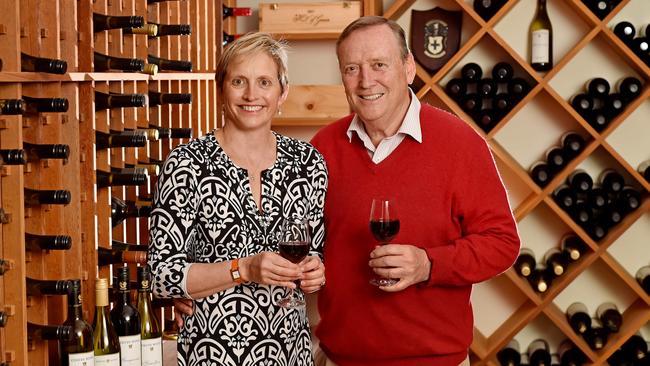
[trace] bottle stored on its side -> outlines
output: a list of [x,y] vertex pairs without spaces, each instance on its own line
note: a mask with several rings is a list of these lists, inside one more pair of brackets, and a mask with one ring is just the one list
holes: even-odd
[[492,106],[495,111],[500,119],[504,117],[509,113],[513,106],[512,98],[509,94],[505,93],[498,93],[492,100]]
[[486,98],[495,96],[497,92],[498,88],[497,84],[494,79],[490,78],[483,78],[477,82],[477,93],[481,96]]
[[252,14],[252,9],[249,7],[229,7],[223,4],[222,9],[222,18],[225,19],[231,16],[235,17],[240,16],[251,16]]
[[497,355],[497,359],[501,366],[517,366],[521,365],[521,357],[519,344],[517,340],[512,339],[504,348],[498,351]]
[[142,34],[147,35],[151,37],[154,37],[158,35],[158,26],[155,24],[144,24],[144,25],[140,27],[128,28],[123,29],[122,32],[124,34]]
[[27,163],[26,152],[22,149],[0,149],[0,165],[23,165]]
[[571,261],[576,261],[580,259],[586,251],[586,243],[580,238],[574,234],[566,234],[561,240],[560,248],[567,258]]
[[71,202],[71,195],[70,191],[66,190],[37,190],[26,188],[24,188],[24,199],[25,205],[30,206],[34,206],[47,204],[66,205]]
[[150,125],[149,128],[154,128],[158,130],[160,135],[159,136],[160,139],[171,138],[176,138],[187,139],[192,138],[192,128],[169,128],[152,125]]
[[637,366],[634,360],[631,355],[621,349],[617,349],[611,356],[607,358],[607,364],[610,366]]
[[69,145],[63,144],[34,144],[26,142],[23,142],[23,147],[26,153],[28,161],[34,161],[44,159],[61,159],[65,160],[69,158],[70,150]]
[[622,220],[624,216],[622,210],[616,205],[610,205],[607,209],[600,213],[600,220],[603,225],[608,228],[611,228],[619,224]]
[[648,295],[650,295],[650,266],[642,266],[637,272],[635,276],[639,284]]
[[59,295],[66,295],[72,292],[73,280],[42,280],[26,277],[26,294],[29,296]]
[[548,270],[544,267],[540,265],[534,270],[532,272],[530,276],[528,276],[529,283],[530,283],[533,290],[539,293],[543,293],[547,291],[550,286],[552,281],[552,277],[550,275]]
[[616,333],[618,332],[621,326],[623,321],[623,317],[615,304],[611,302],[605,302],[598,307],[596,311],[596,315],[605,329],[609,332]]
[[467,83],[476,83],[480,81],[482,77],[483,73],[481,66],[473,62],[471,62],[464,65],[461,69],[461,76],[463,80]]
[[445,89],[446,93],[454,100],[457,102],[461,100],[463,96],[467,93],[467,85],[462,79],[458,78],[453,78],[446,83]]
[[597,132],[601,132],[609,125],[610,119],[607,112],[605,111],[604,107],[599,107],[601,108],[596,108],[591,111],[586,118],[586,119],[590,126],[596,130]]
[[650,41],[647,37],[638,37],[634,38],[630,47],[633,52],[646,64],[650,63]]
[[605,98],[609,94],[610,90],[610,86],[609,82],[605,79],[601,77],[596,77],[587,81],[585,85],[585,90],[587,90],[588,94],[594,98]]
[[113,16],[97,13],[93,13],[93,31],[98,32],[106,30],[115,29],[138,28],[142,27],[145,23],[144,17],[140,16]]
[[587,6],[598,18],[602,20],[608,15],[612,8],[611,4],[610,4],[609,0],[586,0],[588,1],[583,0]]
[[149,106],[152,107],[157,106],[163,104],[191,104],[192,100],[192,95],[189,93],[162,93],[153,91],[149,91]]
[[537,162],[529,169],[529,173],[533,181],[539,186],[543,188],[549,183],[553,176],[551,170],[545,162]]
[[40,235],[32,234],[25,232],[25,248],[29,250],[67,250],[71,248],[72,242],[72,238],[67,235]]
[[138,292],[137,299],[137,308],[140,315],[141,323],[141,327],[142,365],[163,366],[162,357],[162,334],[159,323],[152,308],[151,301],[151,275],[148,265],[137,267]]
[[529,363],[530,366],[551,366],[551,356],[548,343],[542,339],[536,339],[530,343],[527,353],[528,353]]
[[27,331],[28,341],[32,342],[36,340],[53,340],[64,341],[69,340],[72,336],[73,328],[68,325],[46,325],[36,324],[31,322],[27,322]]
[[557,203],[559,207],[568,212],[574,207],[578,200],[575,191],[566,184],[562,184],[556,188],[552,194],[555,202]]
[[146,140],[149,141],[155,141],[160,139],[160,134],[158,130],[154,129],[148,129],[136,128],[138,129],[130,130],[125,130],[121,132],[118,132],[119,134],[124,135],[141,135],[145,136]]
[[530,276],[536,267],[536,262],[535,258],[534,253],[530,248],[522,247],[515,263],[514,266],[515,271],[521,276],[526,277]]
[[647,161],[642,162],[637,169],[637,170],[649,184],[650,182],[650,160],[645,160]]
[[95,143],[97,149],[116,148],[129,147],[142,147],[146,146],[147,137],[141,134],[129,134],[110,132],[112,133],[107,133],[99,131],[95,131]]
[[551,23],[548,14],[546,4],[546,0],[537,0],[537,10],[530,26],[530,62],[533,69],[537,71],[547,71],[551,69],[553,65],[553,32]]
[[180,1],[178,0],[147,0],[147,4],[149,5],[151,4],[164,2],[173,1]]
[[506,82],[512,79],[514,75],[514,70],[511,64],[507,62],[503,61],[495,64],[492,69],[492,75],[493,79],[499,83]]
[[593,210],[584,202],[578,202],[569,212],[569,214],[574,221],[579,225],[583,227],[587,226],[593,219]]
[[591,222],[583,227],[584,229],[591,238],[596,241],[599,241],[605,237],[608,233],[608,226],[603,223],[602,220],[598,220]]
[[571,98],[570,103],[576,112],[582,116],[583,118],[588,119],[590,116],[594,106],[594,101],[593,97],[584,93],[580,93],[575,95]]
[[240,37],[242,35],[236,34],[229,34],[225,32],[223,32],[222,35],[222,47],[228,46],[227,45]]
[[120,366],[120,342],[109,315],[108,282],[106,278],[97,278],[95,282],[95,288],[96,304],[93,325],[94,360],[96,366],[102,365],[105,366]]
[[137,309],[131,303],[129,287],[129,268],[125,266],[118,269],[118,283],[117,281],[118,289],[116,300],[113,308],[110,313],[111,320],[119,337],[121,358],[121,365],[141,365],[141,319]]
[[625,108],[627,104],[626,99],[619,93],[611,93],[605,97],[603,109],[608,118],[608,119],[612,120],[622,113]]
[[63,60],[53,59],[33,56],[25,53],[21,53],[21,72],[40,72],[56,74],[65,74],[67,70],[67,62]]
[[565,167],[568,162],[568,160],[564,153],[564,150],[560,147],[552,146],[554,147],[549,148],[545,153],[546,162],[553,175],[554,175],[560,171]]
[[479,126],[485,133],[489,133],[496,125],[499,121],[499,117],[494,109],[490,108],[485,108],[475,113],[475,119]]
[[98,266],[104,266],[112,264],[120,264],[124,263],[135,264],[139,264],[143,265],[147,263],[147,252],[141,251],[129,251],[112,248],[98,247],[97,251],[98,259]]
[[602,325],[598,319],[592,319],[592,324],[591,328],[586,331],[583,335],[583,337],[588,345],[592,350],[599,350],[605,347],[608,337],[608,332]]
[[581,302],[574,302],[567,308],[566,313],[567,319],[572,329],[578,334],[584,334],[587,330],[591,328],[591,318],[588,312],[587,308],[585,304]]
[[563,151],[565,155],[568,159],[572,159],[578,155],[584,149],[585,145],[585,141],[583,137],[579,134],[573,131],[568,131],[561,136],[560,140]]
[[507,89],[508,93],[513,99],[513,105],[517,103],[527,95],[531,88],[530,84],[524,79],[519,77],[515,77],[507,82]]
[[138,72],[143,72],[144,70],[145,64],[144,60],[133,58],[126,58],[118,57],[102,54],[98,52],[94,52],[94,71],[98,72],[105,71],[114,70]]
[[173,60],[160,58],[152,55],[148,55],[148,64],[157,64],[159,71],[171,71],[192,72],[192,64],[190,61],[178,60]]
[[625,185],[624,177],[614,169],[610,168],[605,170],[601,172],[599,179],[600,185],[607,193],[615,195],[622,191]]
[[586,357],[582,351],[573,344],[570,340],[566,339],[567,340],[562,341],[558,347],[557,353],[559,358],[560,366],[581,366],[586,361]]
[[469,93],[465,95],[460,104],[461,108],[467,113],[471,116],[476,116],[478,112],[482,109],[483,100],[478,94],[474,93]]
[[586,201],[587,205],[600,214],[609,204],[608,193],[600,187],[595,187],[587,194]]
[[119,94],[111,93],[109,94],[95,91],[95,110],[97,111],[105,109],[135,107],[145,107],[147,99],[145,94]]
[[625,216],[634,211],[638,209],[641,205],[642,199],[641,192],[635,188],[630,186],[625,186],[618,196],[615,202],[615,206],[620,210],[623,216]]
[[105,172],[97,169],[96,174],[96,180],[98,188],[103,188],[111,186],[137,186],[141,185],[146,184],[148,177],[146,171],[130,173],[126,174],[121,173]]
[[637,98],[641,93],[643,86],[641,82],[638,78],[630,76],[625,78],[621,79],[617,85],[617,90],[627,103],[628,103]]
[[26,109],[25,102],[21,99],[0,99],[0,115],[21,115],[25,113]]
[[115,197],[111,197],[111,214],[112,228],[118,225],[128,218],[133,217],[147,217],[150,215],[152,208],[150,205],[137,205],[133,203],[128,203],[119,198]]
[[568,266],[568,261],[567,259],[558,248],[553,247],[546,252],[543,260],[549,273],[555,277],[560,276],[565,273]]
[[613,31],[615,35],[629,47],[633,40],[636,35],[636,30],[633,24],[627,21],[621,21],[615,25]]
[[147,252],[148,250],[148,245],[146,244],[131,244],[123,242],[116,240],[112,240],[111,244],[113,249],[115,249],[125,251],[130,251]]
[[14,265],[12,261],[0,258],[0,276],[4,275],[4,273],[5,273],[14,267]]
[[22,95],[22,99],[25,103],[25,113],[30,114],[53,112],[67,112],[69,107],[69,103],[67,98],[38,98],[26,96]]
[[187,35],[191,35],[192,29],[190,24],[164,24],[150,23],[157,26],[158,30],[156,37],[165,36],[174,36]]
[[68,299],[68,313],[67,318],[63,325],[70,325],[73,329],[72,336],[70,340],[63,341],[59,343],[62,362],[62,366],[77,366],[90,365],[94,364],[93,329],[83,318],[82,313],[82,305],[81,284],[81,280],[73,280],[70,292],[67,297]]
[[569,186],[573,188],[578,194],[586,194],[592,189],[593,185],[593,180],[589,174],[585,171],[581,169],[577,169],[568,176],[568,180]]
[[[158,176],[160,171],[160,165],[153,163],[141,163],[131,164],[125,163],[125,170],[129,168],[132,172],[135,169],[143,169],[147,172],[149,176]],[[157,129],[156,132],[158,132]]]
[[646,355],[648,352],[648,345],[642,335],[638,333],[633,335],[625,341],[621,348],[626,354],[630,355],[632,359],[636,360],[640,360],[646,357]]

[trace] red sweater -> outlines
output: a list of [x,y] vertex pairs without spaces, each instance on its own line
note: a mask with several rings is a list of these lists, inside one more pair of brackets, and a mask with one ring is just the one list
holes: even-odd
[[[311,142],[325,157],[329,173],[329,186],[325,204],[326,238],[324,256],[327,284],[320,292],[318,304],[321,320],[316,332],[326,355],[340,366],[373,365],[377,366],[432,365],[458,365],[467,355],[473,332],[473,319],[470,298],[472,284],[486,280],[504,271],[512,265],[519,251],[519,239],[505,191],[486,142],[470,127],[453,115],[423,104],[420,115],[423,140],[421,144],[407,136],[392,154],[379,164],[373,163],[359,138],[354,133],[351,144],[346,134],[352,115],[321,129]],[[369,230],[369,212],[372,198],[384,194],[395,196],[400,217],[400,231],[393,243],[411,244],[425,249],[432,264],[430,280],[396,293],[383,292],[367,282],[374,276],[368,265],[369,255],[376,243]]]

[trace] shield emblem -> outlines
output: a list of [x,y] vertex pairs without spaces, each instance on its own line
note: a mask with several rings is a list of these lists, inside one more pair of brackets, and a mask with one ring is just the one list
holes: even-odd
[[462,11],[450,11],[438,7],[426,11],[412,10],[411,17],[410,46],[416,61],[431,73],[435,72],[443,66],[459,49],[462,24]]

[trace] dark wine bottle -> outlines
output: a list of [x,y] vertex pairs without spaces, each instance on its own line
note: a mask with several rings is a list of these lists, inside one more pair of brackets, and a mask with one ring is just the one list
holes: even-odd
[[67,235],[42,235],[32,234],[25,232],[25,245],[26,249],[31,250],[67,250],[71,248],[72,242],[72,238]]
[[534,182],[539,186],[543,188],[549,183],[553,176],[551,170],[545,162],[537,162],[529,169],[529,173]]
[[493,66],[492,71],[492,75],[493,79],[499,83],[506,82],[512,79],[514,75],[514,70],[511,64],[507,62],[498,62]]
[[543,258],[543,262],[545,263],[547,269],[551,275],[555,277],[560,276],[565,273],[568,266],[568,261],[567,259],[558,248],[553,247],[546,251]]
[[113,70],[127,71],[140,72],[144,71],[145,62],[141,59],[129,58],[116,57],[94,52],[94,71],[99,72]]
[[606,345],[608,337],[608,331],[602,326],[601,322],[597,319],[592,319],[592,326],[582,335],[588,345],[592,350],[598,350],[602,349]]
[[23,165],[27,163],[27,157],[25,151],[22,149],[0,149],[0,165]]
[[605,98],[604,105],[604,110],[606,115],[608,119],[612,120],[616,117],[623,112],[627,104],[626,99],[619,93],[611,93]]
[[481,128],[484,132],[489,133],[496,125],[499,121],[499,118],[495,110],[491,108],[485,108],[475,113],[476,121]]
[[629,47],[633,40],[636,35],[636,30],[633,24],[627,21],[621,21],[615,25],[613,31],[615,35]]
[[649,184],[650,182],[650,160],[645,160],[647,161],[642,162],[637,169],[637,170]]
[[578,334],[584,334],[587,330],[591,328],[591,318],[588,312],[587,308],[585,304],[581,302],[574,302],[567,308],[566,313],[567,319],[572,329]]
[[68,99],[64,98],[33,98],[35,97],[21,96],[25,103],[25,113],[29,113],[34,114],[38,113],[55,112],[67,112],[69,107]]
[[113,308],[110,313],[111,320],[119,337],[122,365],[141,364],[141,319],[137,309],[131,304],[131,300],[129,288],[129,268],[125,266],[118,269],[118,290],[116,300]]
[[618,332],[623,321],[623,317],[614,303],[610,302],[605,302],[598,307],[596,311],[596,315],[605,329],[609,332],[614,333]]
[[158,30],[156,37],[165,36],[174,36],[187,35],[191,35],[192,31],[190,24],[162,24],[150,23],[157,26]]
[[649,38],[645,37],[635,37],[630,46],[631,50],[645,63],[648,64],[650,61],[650,42]]
[[570,103],[572,106],[583,118],[588,119],[591,115],[594,105],[594,101],[593,97],[587,94],[581,93],[575,95],[571,98]]
[[475,116],[482,108],[483,103],[482,99],[478,94],[474,93],[467,93],[463,98],[460,105],[463,110],[471,116]]
[[539,293],[543,293],[547,291],[550,286],[552,281],[552,277],[550,275],[548,270],[544,267],[540,265],[534,270],[528,278],[529,282],[534,290]]
[[446,84],[445,89],[446,93],[454,100],[458,103],[467,92],[467,86],[463,80],[459,78],[453,78]]
[[617,85],[617,89],[620,94],[624,99],[628,103],[637,98],[641,93],[643,87],[641,82],[638,78],[630,76],[631,77],[626,77],[619,81]]
[[73,330],[71,339],[59,342],[62,366],[90,365],[94,364],[93,329],[83,318],[82,313],[82,305],[81,280],[72,280],[70,291],[67,297],[68,301],[68,313],[67,318],[63,325],[71,326]]
[[149,91],[149,106],[152,107],[157,106],[163,104],[191,104],[192,100],[192,95],[189,93],[162,93],[153,91]]
[[225,32],[223,32],[222,35],[222,47],[224,47],[228,45],[230,43],[234,41],[240,37],[242,35],[236,34],[232,35]]
[[106,278],[97,278],[95,281],[95,292],[96,302],[95,313],[93,323],[93,334],[95,365],[120,366],[121,357],[120,356],[120,342],[109,315],[109,307],[108,282]]
[[162,365],[162,334],[159,321],[153,311],[151,300],[151,275],[148,265],[137,267],[138,294],[137,295],[137,308],[140,315],[141,323],[141,329],[142,365]]
[[570,210],[569,214],[576,223],[581,226],[584,227],[592,222],[593,216],[593,212],[591,208],[584,202],[579,202]]
[[534,256],[534,252],[530,248],[522,247],[515,263],[514,266],[515,271],[521,276],[526,277],[530,276],[536,267],[536,261]]
[[97,91],[95,91],[95,110],[97,111],[105,109],[116,108],[139,107],[145,107],[147,98],[144,94],[113,94],[115,93],[108,94]]
[[70,152],[69,145],[61,144],[34,144],[26,142],[23,142],[23,146],[27,156],[27,161],[34,161],[42,159],[68,159]]
[[616,200],[616,205],[624,216],[634,211],[640,207],[642,200],[641,192],[635,188],[630,186],[625,186],[618,196]]
[[25,102],[21,99],[0,99],[0,115],[21,115],[25,113],[26,109]]
[[553,66],[553,31],[551,22],[549,18],[546,6],[546,0],[537,0],[537,8],[536,13],[530,25],[530,63],[533,69],[537,71],[549,71]]
[[581,169],[577,169],[569,175],[567,180],[569,185],[573,190],[579,194],[586,194],[592,189],[593,185],[593,180],[589,174],[585,171]]
[[599,241],[605,237],[608,233],[608,228],[609,226],[604,223],[603,220],[595,220],[583,226],[588,235],[595,241]]
[[497,355],[497,359],[501,366],[521,366],[521,357],[519,344],[517,340],[512,339],[504,348],[498,351]]
[[625,182],[623,176],[615,170],[610,168],[605,170],[600,174],[599,178],[600,186],[609,194],[616,195],[621,192],[625,185]]
[[483,78],[478,81],[477,88],[477,92],[481,97],[487,98],[495,96],[497,92],[498,88],[497,84],[494,79],[490,78]]
[[476,83],[480,81],[482,77],[483,73],[482,68],[476,63],[471,62],[464,65],[461,69],[461,76],[463,80],[467,83]]
[[602,132],[608,125],[610,121],[608,114],[603,107],[599,108],[596,108],[592,110],[586,118],[589,125],[593,127],[597,132]]
[[32,56],[25,53],[21,53],[21,72],[40,72],[56,74],[65,74],[67,70],[67,62],[63,60],[45,58]]
[[648,295],[650,295],[650,266],[642,266],[637,272],[635,276],[635,277],[639,284]]
[[573,234],[566,234],[561,240],[560,248],[567,258],[571,261],[576,261],[580,259],[586,251],[587,249],[586,243],[580,238]]
[[142,34],[147,35],[151,37],[154,37],[158,35],[158,26],[155,24],[144,24],[144,25],[140,27],[128,28],[124,28],[122,31],[123,34]]
[[546,162],[553,176],[564,168],[568,162],[568,160],[564,154],[563,149],[559,147],[554,146],[549,148],[545,153]]
[[0,311],[0,328],[4,328],[6,326],[8,319],[9,315],[4,311]]
[[638,333],[628,338],[621,347],[622,350],[636,360],[640,360],[644,358],[648,352],[648,345],[643,337]]
[[530,84],[524,79],[519,77],[515,77],[507,82],[507,90],[509,94],[515,102],[512,104],[515,104],[525,97],[531,89]]
[[229,7],[225,5],[222,5],[222,18],[225,19],[231,16],[235,17],[240,16],[251,16],[252,14],[252,9],[249,7]]
[[137,186],[141,185],[146,184],[148,177],[146,173],[142,172],[138,172],[129,174],[113,173],[105,172],[97,169],[96,174],[97,184],[98,188],[103,188],[111,186]]
[[72,292],[73,280],[42,280],[26,277],[26,294],[29,296],[59,295],[67,295]]
[[513,106],[512,98],[509,94],[505,93],[498,93],[492,100],[492,106],[499,118],[503,118],[509,113]]
[[611,5],[609,0],[587,0],[585,2],[588,8],[593,12],[595,16],[602,20],[607,16],[612,9]]
[[600,187],[594,187],[591,191],[587,193],[586,202],[589,207],[597,212],[601,212],[606,209],[609,203],[608,194],[605,190]]
[[157,64],[159,71],[171,71],[192,72],[192,64],[190,61],[176,60],[165,59],[157,57],[152,55],[148,55],[148,64]]
[[24,188],[24,195],[25,205],[32,206],[47,204],[51,204],[66,205],[71,202],[71,195],[70,191],[66,190],[35,190],[27,188]]
[[106,133],[99,131],[95,131],[95,143],[97,149],[115,148],[128,147],[142,147],[146,146],[147,137],[141,134]]
[[575,158],[584,149],[585,145],[585,141],[583,137],[579,134],[573,131],[568,131],[562,135],[560,139],[561,144],[564,154],[569,160]]
[[128,203],[116,197],[111,197],[111,214],[112,228],[118,225],[128,218],[133,217],[149,217],[151,212],[152,208],[151,206],[146,206],[136,205],[132,203]]
[[73,327],[66,325],[46,325],[36,324],[31,322],[27,322],[27,329],[28,341],[43,340],[52,340],[63,341],[68,340],[72,337]]
[[617,349],[607,360],[608,366],[635,366],[635,363],[631,355],[621,349]]
[[551,366],[551,356],[548,344],[545,340],[541,339],[536,339],[529,344],[528,350],[529,366]]
[[93,31],[98,32],[106,30],[115,29],[137,28],[142,27],[145,23],[144,17],[140,16],[113,16],[97,13],[93,13]]
[[555,189],[553,193],[553,197],[555,202],[557,203],[559,207],[568,212],[574,207],[578,200],[577,197],[576,192],[572,189],[566,184],[562,184]]
[[558,351],[557,352],[560,364],[560,366],[582,366],[585,361],[586,361],[586,357],[582,351],[573,344],[570,340],[566,339],[567,340],[562,341],[558,347]]
[[604,98],[608,95],[610,90],[610,86],[609,82],[605,79],[601,77],[596,77],[589,80],[585,85],[585,90],[587,90],[588,94],[594,98]]

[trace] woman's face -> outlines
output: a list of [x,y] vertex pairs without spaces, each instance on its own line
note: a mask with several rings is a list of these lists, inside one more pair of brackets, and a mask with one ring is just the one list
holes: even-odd
[[271,120],[287,96],[287,91],[282,93],[280,83],[278,79],[278,69],[272,58],[265,53],[260,52],[234,58],[228,67],[223,84],[223,100],[226,121],[237,125],[238,129],[249,130],[264,127],[270,128]]

